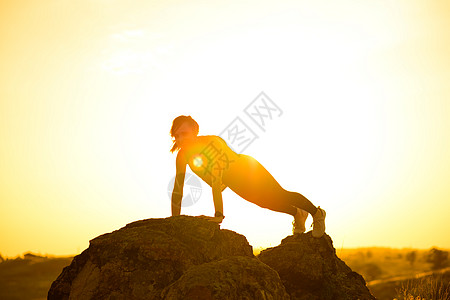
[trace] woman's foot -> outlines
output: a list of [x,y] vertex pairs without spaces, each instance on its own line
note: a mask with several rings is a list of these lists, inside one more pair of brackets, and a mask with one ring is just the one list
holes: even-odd
[[313,225],[312,236],[318,238],[322,237],[325,232],[325,221],[326,212],[322,209],[320,207],[317,207],[317,211],[313,217]]
[[293,228],[293,234],[302,233],[304,233],[306,229],[305,226],[305,222],[308,216],[308,212],[305,211],[301,209],[297,208],[297,212],[295,216],[294,215]]

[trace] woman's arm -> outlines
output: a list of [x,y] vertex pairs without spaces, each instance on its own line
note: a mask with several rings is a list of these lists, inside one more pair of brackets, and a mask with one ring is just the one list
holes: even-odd
[[186,166],[187,162],[181,149],[177,154],[176,163],[176,174],[174,186],[172,194],[171,204],[172,216],[176,216],[180,215],[181,209],[181,205],[183,194],[184,181],[185,177]]
[[224,217],[223,214],[223,210],[222,189],[222,173],[221,171],[217,173],[216,173],[212,181],[212,187],[213,199],[215,210],[215,217],[211,220],[215,222],[221,223]]

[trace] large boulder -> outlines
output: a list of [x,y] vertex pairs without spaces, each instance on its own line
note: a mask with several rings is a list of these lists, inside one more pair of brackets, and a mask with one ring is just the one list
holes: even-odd
[[[162,299],[216,299],[284,299],[288,297],[277,273],[255,258],[245,237],[229,230],[221,230],[218,224],[200,218],[185,216],[179,216],[162,219],[151,219],[134,222],[117,231],[102,235],[90,241],[90,247],[74,258],[71,264],[65,268],[49,290],[47,299]],[[206,296],[202,298],[190,297],[199,293]]]
[[261,261],[277,271],[284,285],[292,300],[296,299],[307,300],[332,299],[336,300],[353,299],[375,299],[370,293],[362,276],[352,270],[341,260],[337,256],[330,237],[326,234],[320,238],[314,238],[309,232],[304,234],[298,234],[286,237],[279,246],[263,250],[258,257]]
[[257,259],[241,256],[235,256],[207,263],[190,268],[181,278],[166,288],[163,292],[163,299],[171,300],[172,299],[202,299],[206,300],[213,299],[240,299],[257,300],[280,299],[290,299],[284,288],[278,275],[274,270]]

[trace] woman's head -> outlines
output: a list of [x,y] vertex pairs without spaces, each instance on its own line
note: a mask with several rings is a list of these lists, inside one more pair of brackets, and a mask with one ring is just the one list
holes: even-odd
[[199,129],[199,124],[190,116],[186,116],[183,115],[176,117],[173,121],[170,133],[173,139],[173,145],[170,151],[173,152],[180,149],[184,142],[198,135]]

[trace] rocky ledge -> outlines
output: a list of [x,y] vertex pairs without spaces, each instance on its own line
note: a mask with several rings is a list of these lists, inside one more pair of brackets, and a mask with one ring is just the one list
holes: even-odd
[[220,299],[347,299],[375,299],[370,293],[362,276],[354,272],[337,256],[330,237],[326,235],[318,239],[312,237],[310,232],[286,237],[279,246],[264,250],[256,258],[253,254],[252,248],[244,236],[229,230],[220,229],[218,224],[199,218],[188,216],[179,216],[160,219],[150,219],[134,222],[116,231],[102,235],[90,241],[89,247],[74,258],[71,264],[62,271],[49,290],[48,299]]

